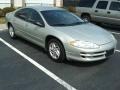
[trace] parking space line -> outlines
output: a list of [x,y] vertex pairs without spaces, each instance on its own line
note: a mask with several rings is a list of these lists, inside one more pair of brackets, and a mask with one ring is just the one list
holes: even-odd
[[0,31],[3,31],[3,29],[0,29]]
[[120,50],[115,50],[115,51],[120,53]]
[[1,29],[0,27],[1,32],[2,31],[8,29],[8,28]]
[[110,32],[117,35],[120,35],[120,33],[114,32]]
[[22,52],[16,48],[14,47],[3,39],[1,38],[0,37],[0,41],[6,45],[7,46],[18,54],[31,63],[39,69],[49,76],[63,86],[68,90],[78,90],[63,80],[61,79],[53,73],[38,63],[34,60],[28,56],[26,55]]

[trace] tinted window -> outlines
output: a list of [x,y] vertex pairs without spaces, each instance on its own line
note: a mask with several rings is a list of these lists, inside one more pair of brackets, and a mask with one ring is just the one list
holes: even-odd
[[35,24],[36,23],[44,24],[42,19],[39,13],[33,9],[30,9],[30,12],[28,20],[29,21]]
[[92,7],[96,0],[80,0],[79,5],[81,7]]
[[27,8],[23,9],[22,9],[16,12],[15,15],[17,17],[21,19],[26,20],[28,18],[29,14],[29,9]]
[[77,25],[83,23],[83,21],[78,18],[76,17],[78,16],[75,16],[72,14],[66,11],[62,10],[51,10],[47,11],[43,11],[41,12],[48,24],[52,26],[66,26]]
[[112,10],[120,11],[120,2],[112,2],[109,9]]
[[101,9],[106,9],[107,7],[108,1],[99,1],[96,8]]

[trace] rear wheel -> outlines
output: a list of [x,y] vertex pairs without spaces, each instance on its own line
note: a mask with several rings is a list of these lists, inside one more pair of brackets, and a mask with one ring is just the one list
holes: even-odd
[[82,15],[81,17],[84,21],[89,22],[91,21],[91,19],[89,15]]
[[62,44],[59,40],[55,39],[51,39],[48,43],[47,48],[49,56],[51,57],[53,61],[58,62],[59,62],[59,63],[64,61],[65,59],[65,52],[64,48]]
[[16,38],[15,32],[13,26],[11,25],[9,25],[8,29],[10,37],[13,39]]

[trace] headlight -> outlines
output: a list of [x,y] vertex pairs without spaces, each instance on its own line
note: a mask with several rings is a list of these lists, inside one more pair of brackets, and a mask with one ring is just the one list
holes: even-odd
[[90,49],[94,49],[99,48],[99,45],[89,42],[85,41],[71,41],[69,44],[75,47],[80,48]]
[[111,34],[112,39],[115,40],[116,40],[113,34]]

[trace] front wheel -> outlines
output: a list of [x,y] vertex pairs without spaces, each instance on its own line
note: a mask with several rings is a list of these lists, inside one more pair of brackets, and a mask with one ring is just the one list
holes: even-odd
[[11,38],[14,39],[16,37],[14,29],[12,25],[11,24],[8,28],[8,31]]
[[48,43],[48,48],[47,46],[49,56],[51,57],[53,61],[58,62],[59,62],[59,63],[64,61],[65,59],[65,52],[64,48],[62,44],[59,40],[55,39],[51,39]]

